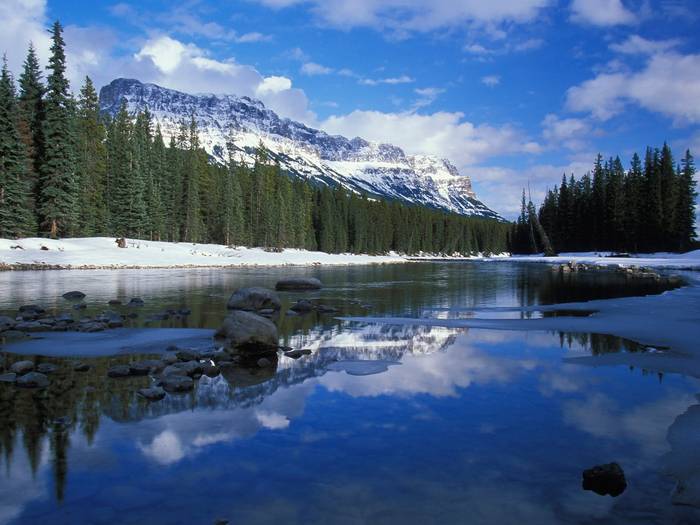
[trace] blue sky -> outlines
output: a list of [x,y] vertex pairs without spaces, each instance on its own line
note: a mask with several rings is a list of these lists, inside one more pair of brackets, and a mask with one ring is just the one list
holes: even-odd
[[280,113],[332,132],[395,143],[410,153],[425,153],[448,157],[472,180],[478,195],[491,207],[511,218],[518,210],[520,189],[529,182],[537,198],[565,172],[580,175],[588,170],[596,153],[621,156],[626,165],[633,151],[668,140],[679,157],[683,149],[700,150],[700,63],[697,3],[691,0],[285,0],[186,1],[173,8],[173,2],[89,2],[72,0],[3,0],[0,17],[6,21],[0,44],[16,72],[24,56],[26,41],[34,40],[44,61],[49,52],[45,26],[58,17],[66,27],[69,69],[74,91],[87,73],[100,85],[122,75],[190,92],[232,93],[257,97]]

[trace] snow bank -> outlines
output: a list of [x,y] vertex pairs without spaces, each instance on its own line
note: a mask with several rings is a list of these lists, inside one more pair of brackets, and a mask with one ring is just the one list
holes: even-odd
[[700,249],[682,254],[672,253],[658,253],[637,255],[629,257],[611,257],[609,253],[603,252],[569,253],[563,253],[556,257],[532,256],[513,256],[505,260],[511,261],[549,263],[552,264],[560,264],[572,261],[583,263],[599,265],[646,266],[660,268],[670,268],[692,270],[700,270]]
[[28,238],[16,240],[0,239],[0,269],[20,269],[77,268],[84,269],[196,267],[329,265],[353,265],[394,263],[407,262],[406,258],[393,254],[381,256],[346,254],[333,254],[295,249],[287,249],[280,252],[268,252],[260,248],[233,248],[222,245],[149,241],[127,239],[127,248],[119,248],[112,237],[93,237],[56,240],[40,238]]

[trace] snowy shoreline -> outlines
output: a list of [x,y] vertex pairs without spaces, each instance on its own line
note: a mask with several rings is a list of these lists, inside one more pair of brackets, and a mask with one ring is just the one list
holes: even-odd
[[147,269],[226,268],[304,266],[336,266],[403,263],[409,260],[395,253],[383,256],[347,254],[334,254],[296,249],[286,249],[279,252],[268,252],[261,248],[231,247],[213,244],[181,243],[127,239],[127,248],[118,248],[114,238],[99,237],[54,240],[42,238],[27,238],[15,240],[0,239],[0,270],[52,270]]
[[55,240],[42,238],[0,239],[0,271],[47,270],[161,269],[268,267],[303,266],[337,266],[387,264],[415,262],[498,262],[502,261],[559,264],[572,261],[603,266],[628,266],[632,265],[671,269],[700,271],[700,250],[682,254],[660,253],[624,258],[607,256],[603,253],[566,253],[555,257],[531,256],[512,256],[500,254],[489,257],[436,256],[430,254],[409,256],[393,253],[386,255],[346,254],[335,254],[297,249],[285,249],[279,252],[265,250],[261,248],[229,247],[224,245],[168,242],[127,239],[127,248],[118,248],[113,237],[90,237]]

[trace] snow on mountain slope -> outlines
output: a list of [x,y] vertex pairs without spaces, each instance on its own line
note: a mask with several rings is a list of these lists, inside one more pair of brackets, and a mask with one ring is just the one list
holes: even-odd
[[198,124],[201,145],[215,160],[222,162],[227,160],[230,147],[235,158],[251,165],[257,147],[261,143],[286,172],[315,183],[335,186],[339,185],[351,191],[365,193],[378,197],[450,211],[465,215],[501,218],[477,199],[468,177],[459,175],[458,170],[448,160],[430,156],[407,155],[398,146],[368,142],[358,137],[350,139],[340,136],[332,136],[289,119],[282,119],[258,100],[232,95],[188,94],[131,79],[116,79],[100,90],[100,108],[104,112],[115,116],[122,102],[126,100],[128,112],[133,113],[148,109],[160,126],[166,143],[177,134],[181,121],[188,121],[193,114]]

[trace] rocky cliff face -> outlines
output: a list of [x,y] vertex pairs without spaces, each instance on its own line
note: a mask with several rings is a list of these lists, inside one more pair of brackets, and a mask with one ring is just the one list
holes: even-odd
[[100,90],[100,106],[103,112],[114,115],[125,100],[130,114],[148,109],[160,126],[166,142],[177,133],[181,121],[188,121],[193,114],[198,124],[201,144],[216,161],[226,161],[230,152],[239,160],[252,164],[257,146],[262,143],[272,158],[278,161],[283,169],[291,175],[319,184],[343,187],[351,191],[368,193],[374,196],[470,215],[494,218],[500,217],[476,198],[469,177],[459,175],[458,171],[448,160],[430,156],[408,155],[398,146],[370,142],[358,137],[352,139],[331,135],[298,122],[281,118],[257,100],[233,95],[188,94],[131,79],[116,79]]

